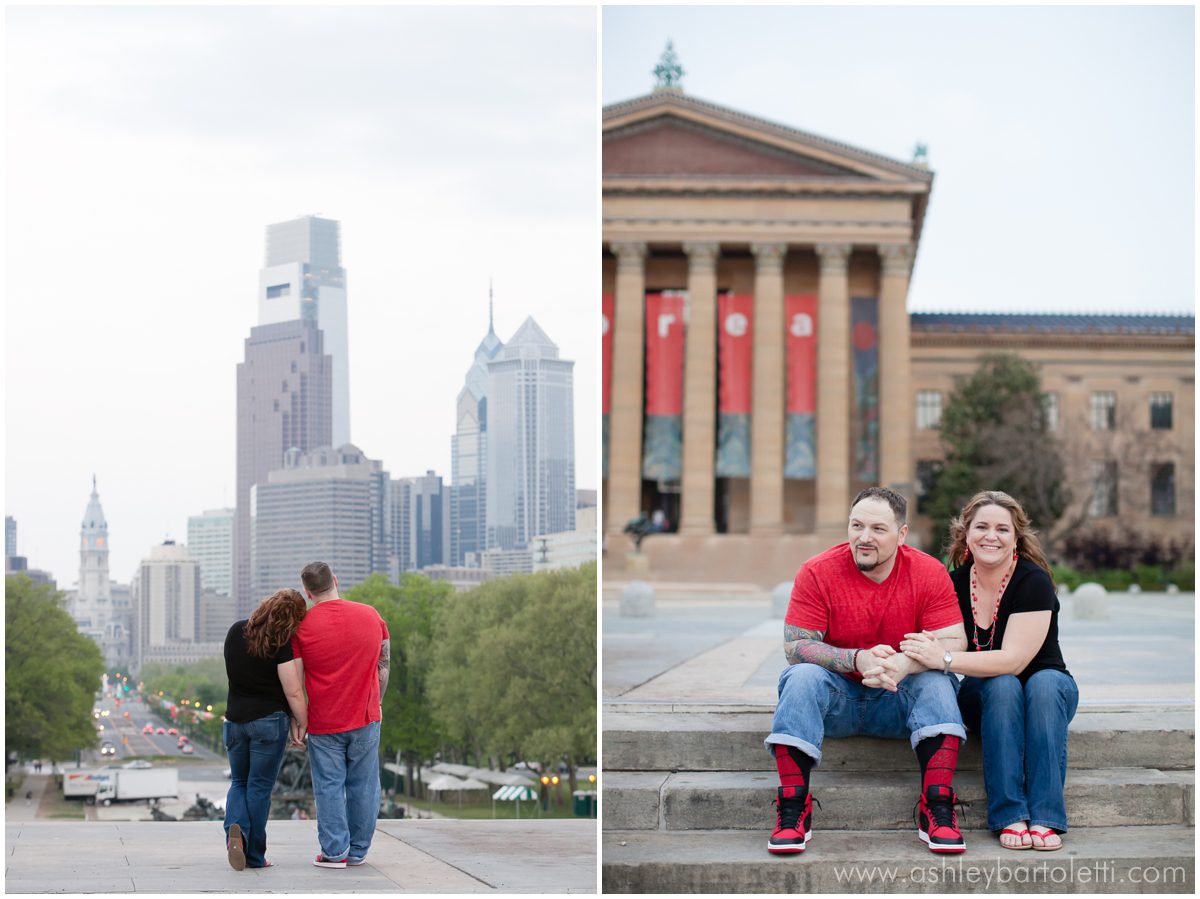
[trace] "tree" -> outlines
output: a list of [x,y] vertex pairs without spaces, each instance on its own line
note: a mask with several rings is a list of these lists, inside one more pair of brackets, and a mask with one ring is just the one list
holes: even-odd
[[441,741],[426,684],[432,661],[432,646],[435,617],[439,608],[454,591],[448,583],[433,581],[421,575],[406,572],[398,586],[382,574],[374,574],[347,592],[345,598],[372,606],[378,611],[388,627],[391,648],[388,690],[383,697],[383,716],[381,728],[381,746],[396,747],[406,764],[406,790],[410,796],[414,795],[414,770],[437,749]]
[[40,757],[64,761],[78,750],[95,745],[97,738],[92,716],[93,702],[106,666],[98,645],[78,632],[74,622],[63,608],[64,595],[48,586],[35,584],[26,575],[6,576],[5,691],[5,747],[25,758]]
[[974,494],[982,490],[999,490],[1014,496],[1028,512],[1034,527],[1047,536],[1070,502],[1061,447],[1046,423],[1045,400],[1036,366],[1013,354],[990,354],[983,356],[978,370],[952,393],[941,417],[941,440],[945,453],[945,465],[931,488],[928,508],[935,525],[933,547],[942,544],[945,526]]
[[577,569],[501,578],[449,599],[438,616],[430,690],[438,720],[449,735],[474,742],[503,764],[522,759],[536,760],[549,767],[565,759],[571,771],[573,791],[576,762],[595,757],[597,664],[596,639],[596,565],[592,562]]

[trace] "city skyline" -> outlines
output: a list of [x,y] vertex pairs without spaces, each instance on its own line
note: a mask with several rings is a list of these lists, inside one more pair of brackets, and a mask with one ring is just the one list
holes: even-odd
[[20,552],[67,590],[78,577],[78,526],[95,473],[110,525],[112,579],[126,583],[151,549],[167,538],[185,541],[188,516],[235,505],[235,377],[245,338],[260,319],[257,300],[266,226],[309,214],[340,221],[347,288],[351,438],[400,478],[434,470],[449,480],[456,393],[488,320],[489,279],[493,285],[496,332],[507,338],[532,314],[577,364],[575,436],[580,488],[598,488],[598,344],[591,304],[598,267],[589,246],[596,229],[595,12],[585,9],[201,8],[10,8],[6,28],[8,210],[6,283],[7,321],[6,513],[19,522]]

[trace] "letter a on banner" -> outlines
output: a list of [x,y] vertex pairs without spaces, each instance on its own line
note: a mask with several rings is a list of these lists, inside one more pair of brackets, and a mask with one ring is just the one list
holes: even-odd
[[817,299],[816,295],[790,295],[785,298],[787,361],[787,438],[784,477],[794,479],[815,479],[816,333]]
[[608,479],[608,464],[610,425],[613,336],[614,312],[614,296],[610,293],[603,293],[602,298],[602,320],[601,324],[602,340],[602,479]]
[[646,407],[643,459],[643,478],[653,480],[680,480],[682,475],[682,402],[686,296],[686,291],[667,291],[659,293],[649,293],[646,297]]
[[717,449],[715,472],[718,477],[750,477],[750,426],[752,371],[752,338],[753,296],[726,294],[718,296],[719,410]]

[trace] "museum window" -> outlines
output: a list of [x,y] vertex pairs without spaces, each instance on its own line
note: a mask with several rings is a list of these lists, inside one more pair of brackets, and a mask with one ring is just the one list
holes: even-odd
[[1045,426],[1047,431],[1054,432],[1058,430],[1059,424],[1060,398],[1058,392],[1048,392],[1043,395],[1043,405]]
[[1150,428],[1155,429],[1169,430],[1173,428],[1173,395],[1168,392],[1158,392],[1150,394]]
[[1092,471],[1092,494],[1089,506],[1089,515],[1093,517],[1110,517],[1118,514],[1118,470],[1116,461],[1105,461],[1093,462]]
[[1091,428],[1095,431],[1109,431],[1115,429],[1116,405],[1115,393],[1108,391],[1099,391],[1091,393],[1090,414]]
[[940,425],[942,406],[942,393],[938,391],[921,390],[917,394],[916,412],[917,416],[917,429],[922,430],[937,429]]
[[1151,514],[1155,516],[1172,516],[1176,515],[1175,498],[1175,463],[1160,463],[1151,466]]

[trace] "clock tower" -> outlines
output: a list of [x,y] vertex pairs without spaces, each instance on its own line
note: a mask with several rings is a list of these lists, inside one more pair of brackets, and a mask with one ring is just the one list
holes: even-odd
[[108,558],[109,552],[107,523],[98,496],[95,476],[93,476],[93,488],[81,527],[80,538],[80,561],[79,582],[75,606],[75,618],[81,631],[92,633],[99,637],[103,635],[111,616],[112,605]]

